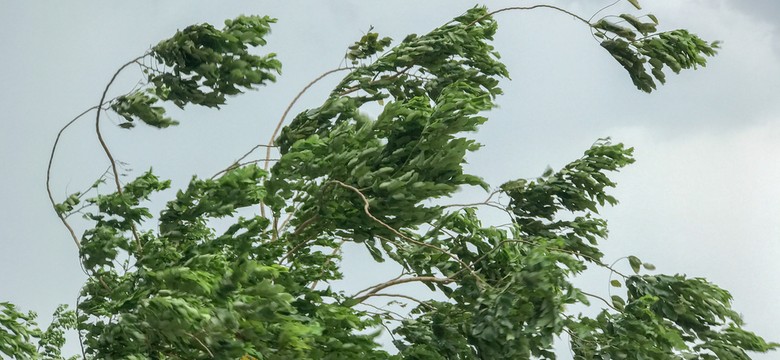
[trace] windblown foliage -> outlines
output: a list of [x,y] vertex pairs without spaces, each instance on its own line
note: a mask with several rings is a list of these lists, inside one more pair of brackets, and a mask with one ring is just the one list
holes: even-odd
[[[45,334],[34,330],[33,318],[4,303],[0,321],[0,352],[20,358],[61,358],[62,329],[76,326],[82,337],[86,359],[507,359],[554,358],[553,341],[568,333],[575,359],[748,359],[747,351],[764,352],[778,347],[745,330],[728,293],[703,279],[642,273],[654,267],[629,256],[634,275],[616,274],[612,286],[625,287],[628,295],[603,299],[576,287],[571,280],[591,265],[608,268],[597,245],[607,234],[606,222],[597,215],[601,207],[618,201],[606,192],[615,185],[607,175],[633,162],[632,149],[601,139],[572,163],[535,179],[511,180],[495,188],[463,169],[465,155],[481,146],[467,136],[485,122],[508,72],[491,44],[498,25],[486,8],[477,7],[425,35],[410,35],[397,44],[371,31],[352,46],[346,56],[353,66],[322,104],[297,114],[276,140],[281,158],[267,171],[256,165],[235,164],[214,179],[193,179],[156,217],[146,208],[150,195],[171,186],[148,171],[109,194],[87,199],[91,227],[79,239],[82,264],[90,277],[81,292],[78,315],[58,309],[58,319]],[[221,31],[209,25],[189,26],[136,60],[148,74],[146,87],[110,101],[110,108],[128,121],[119,125],[130,129],[136,120],[161,129],[179,123],[167,117],[162,102],[218,107],[227,97],[273,80],[281,65],[272,55],[253,55],[248,47],[263,45],[273,19],[249,16],[228,21]],[[620,15],[631,28],[601,20],[588,26],[603,39],[602,46],[626,68],[639,89],[649,92],[656,87],[652,77],[663,83],[665,66],[676,72],[705,63],[716,47],[683,30],[655,34],[656,19],[646,24],[631,15]],[[402,275],[353,294],[331,286],[342,277],[340,248],[346,243],[365,245],[366,263],[392,261],[402,270]],[[451,207],[442,203],[464,186],[479,186],[491,194],[484,203]],[[487,226],[479,219],[481,206],[500,207],[512,222],[507,227]],[[405,283],[423,283],[445,301],[390,290]],[[595,318],[568,312],[566,308],[596,299],[607,305]],[[394,352],[376,341],[382,325],[394,334]],[[73,212],[82,194],[77,194],[55,208],[60,216]],[[388,311],[388,300],[409,302],[413,308],[408,315]],[[375,119],[365,114],[366,106],[382,107]],[[219,218],[232,224],[220,232],[214,224]],[[509,202],[491,201],[498,195]]]

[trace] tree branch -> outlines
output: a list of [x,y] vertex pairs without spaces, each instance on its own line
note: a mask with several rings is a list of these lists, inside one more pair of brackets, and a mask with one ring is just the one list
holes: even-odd
[[[116,79],[120,72],[130,65],[134,64],[139,60],[149,55],[146,53],[122,65],[114,74],[106,86],[102,94],[100,101],[97,106],[95,125],[95,131],[100,144],[109,160],[114,177],[115,186],[119,195],[123,195],[122,187],[119,180],[119,173],[117,167],[116,162],[105,141],[103,138],[100,128],[100,117],[103,104],[104,104],[107,93],[110,87]],[[140,251],[142,247],[136,226],[134,222],[130,221],[132,233],[135,240],[137,249]]]
[[57,211],[56,202],[54,199],[50,184],[51,180],[51,175],[54,156],[58,145],[64,131],[80,118],[91,111],[99,108],[99,106],[94,106],[87,109],[72,119],[64,126],[58,132],[51,150],[46,173],[46,190],[53,209],[54,209],[58,217],[69,232],[77,248],[80,249],[81,247],[80,241],[76,235],[74,230],[67,221],[65,216]]
[[[433,282],[437,283],[446,284],[454,282],[455,280],[451,278],[442,278],[431,276],[418,276],[416,277],[404,278],[396,279],[379,284],[368,289],[373,289],[362,296],[352,298],[359,303],[360,303],[373,296],[375,296],[380,291],[386,288],[401,284],[413,282]],[[366,290],[360,291],[362,292]]]
[[370,205],[368,200],[360,190],[352,186],[337,180],[330,180],[329,183],[333,183],[350,190],[356,193],[362,200],[364,204],[363,209],[365,214],[370,218],[401,238],[405,240],[420,246],[430,248],[445,254],[457,262],[462,266],[462,270],[468,270],[476,279],[479,283],[484,283],[484,281],[470,266],[460,259],[454,254],[445,249],[420,241],[411,238],[405,235],[374,216],[370,211]]
[[509,7],[503,8],[490,12],[471,22],[468,27],[472,26],[476,23],[486,18],[502,12],[516,10],[531,10],[535,9],[542,8],[552,9],[566,14],[571,16],[580,21],[586,24],[590,27],[591,25],[589,21],[578,15],[574,13],[559,7],[551,5],[542,4],[538,5],[529,6],[521,7]]

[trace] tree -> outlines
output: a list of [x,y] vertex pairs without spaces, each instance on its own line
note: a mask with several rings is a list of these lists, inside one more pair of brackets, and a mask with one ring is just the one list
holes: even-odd
[[[597,215],[600,207],[618,202],[606,190],[616,185],[606,175],[633,162],[632,149],[601,139],[576,160],[557,171],[549,170],[536,179],[518,179],[493,187],[463,169],[464,157],[481,146],[466,135],[482,124],[501,91],[498,84],[509,75],[490,42],[497,29],[496,12],[545,8],[563,12],[580,20],[627,71],[639,90],[650,92],[665,81],[664,69],[678,71],[705,65],[718,47],[682,29],[657,33],[655,16],[619,15],[619,22],[606,18],[593,22],[554,6],[540,5],[489,11],[478,6],[425,35],[410,35],[398,43],[370,31],[346,51],[347,66],[325,72],[319,79],[341,71],[347,74],[321,105],[299,113],[285,127],[288,107],[268,145],[260,145],[210,179],[193,178],[187,188],[179,190],[157,217],[146,208],[151,195],[171,187],[149,171],[122,185],[117,161],[100,133],[101,114],[111,110],[125,120],[118,125],[129,130],[139,123],[163,129],[179,123],[168,116],[163,105],[220,107],[228,97],[275,80],[282,67],[273,54],[255,55],[249,48],[263,45],[274,19],[248,15],[226,21],[223,30],[207,24],[189,26],[122,66],[114,75],[138,65],[146,76],[144,87],[107,100],[108,84],[99,103],[66,125],[94,110],[96,134],[112,167],[93,187],[111,181],[112,193],[90,197],[77,192],[59,204],[49,192],[54,208],[79,248],[84,271],[89,275],[74,312],[58,309],[56,320],[45,333],[35,327],[33,314],[22,314],[12,304],[0,303],[0,352],[21,358],[62,358],[63,329],[78,327],[84,358],[407,359],[479,359],[554,358],[553,340],[566,332],[576,359],[748,359],[747,351],[766,352],[779,346],[743,329],[741,318],[730,306],[730,294],[703,279],[645,273],[654,267],[632,256],[626,258],[635,274],[624,274],[605,263],[597,243],[607,235],[606,222]],[[368,260],[395,262],[403,272],[398,276],[351,295],[329,285],[342,277],[340,248],[347,242],[365,245]],[[606,267],[616,276],[611,285],[626,288],[625,296],[599,297],[576,287],[571,281],[588,266]],[[483,187],[488,198],[479,204],[446,204],[457,189],[467,186]],[[483,226],[480,208],[500,208],[511,222],[505,226]],[[392,290],[396,285],[421,282],[445,301]],[[595,301],[605,306],[595,317],[569,313],[566,307]],[[393,333],[398,354],[391,355],[375,340],[382,325]],[[79,212],[94,224],[79,237],[67,218]],[[413,308],[408,315],[392,312],[386,301],[406,303]],[[364,114],[369,106],[382,107],[376,119]],[[258,148],[266,148],[266,156],[246,161]],[[271,167],[271,148],[278,147],[279,157]]]

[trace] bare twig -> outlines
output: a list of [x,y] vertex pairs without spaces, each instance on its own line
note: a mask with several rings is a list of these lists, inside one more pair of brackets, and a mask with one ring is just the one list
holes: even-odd
[[539,5],[528,6],[520,7],[508,7],[500,9],[490,12],[471,22],[468,27],[472,26],[476,23],[486,18],[502,12],[516,10],[531,10],[541,8],[546,8],[551,9],[567,14],[584,23],[591,27],[590,22],[586,19],[574,13],[559,7],[551,5],[541,4]]
[[433,282],[437,283],[446,284],[454,282],[455,280],[451,278],[442,278],[431,276],[417,276],[415,277],[403,278],[391,280],[374,286],[370,288],[371,290],[362,296],[356,297],[354,299],[358,304],[373,296],[383,289],[397,285],[406,283],[417,282]]
[[[102,107],[105,101],[106,96],[109,89],[118,76],[120,72],[130,65],[135,64],[138,60],[142,59],[148,55],[148,52],[122,65],[114,74],[106,86],[102,94],[100,101],[97,106],[95,122],[95,129],[97,137],[111,165],[117,192],[121,197],[123,194],[122,187],[119,180],[119,174],[116,162],[105,141],[103,138],[100,128],[100,118]],[[142,247],[136,226],[134,222],[130,221],[133,236],[135,240],[137,249],[140,251]]]
[[[256,150],[262,147],[269,147],[268,145],[258,144],[244,154],[240,157],[232,164],[226,168],[218,172],[211,177],[212,180],[221,174],[231,170],[238,166],[246,165],[247,164],[260,162],[261,160],[252,161],[252,162],[241,163],[242,160],[246,158],[250,155]],[[272,147],[277,147],[275,146],[269,146]]]
[[[235,169],[241,167],[248,165],[259,163],[267,160],[251,160],[253,161],[248,161],[240,163],[236,162],[231,165],[228,167],[214,174],[210,179],[213,180],[217,178],[218,176]],[[280,159],[269,159],[266,161],[277,161]]]
[[[403,294],[385,293],[374,293],[367,297],[393,297],[406,299],[414,302],[422,306],[424,306],[432,310],[433,306],[411,296]],[[368,304],[364,304],[362,305],[366,305]]]
[[75,117],[60,129],[56,137],[50,153],[50,156],[47,167],[46,180],[46,188],[49,199],[53,208],[63,224],[69,232],[77,248],[81,248],[80,240],[78,238],[74,230],[67,221],[65,215],[57,211],[56,202],[54,199],[50,184],[53,161],[56,150],[62,135],[66,129],[72,125],[77,120],[91,111],[99,108],[99,106],[92,106]]
[[592,21],[598,14],[607,9],[617,4],[623,0],[617,0],[603,7],[594,13],[588,20],[588,22]]

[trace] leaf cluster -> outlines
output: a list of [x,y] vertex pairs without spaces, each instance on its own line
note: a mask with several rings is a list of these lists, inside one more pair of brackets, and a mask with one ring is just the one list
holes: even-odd
[[[426,35],[411,34],[392,47],[392,40],[371,31],[350,47],[345,57],[355,65],[319,106],[298,113],[275,140],[281,158],[267,171],[255,165],[235,165],[214,179],[193,178],[156,216],[147,209],[152,194],[167,190],[171,184],[148,171],[112,193],[86,199],[91,227],[82,235],[80,257],[89,278],[81,291],[78,316],[61,308],[48,331],[35,330],[34,315],[19,313],[12,304],[0,303],[0,352],[59,359],[64,330],[75,325],[82,336],[86,359],[448,359],[554,359],[553,342],[567,333],[575,359],[746,359],[749,351],[766,352],[779,346],[743,329],[741,317],[731,308],[731,295],[702,279],[641,273],[655,268],[633,256],[626,257],[634,275],[625,275],[603,261],[598,245],[607,237],[607,223],[597,215],[602,207],[618,203],[607,191],[617,185],[608,176],[633,162],[633,149],[603,139],[558,171],[550,169],[537,178],[506,181],[481,204],[447,205],[443,203],[466,185],[492,189],[480,176],[465,171],[466,155],[481,148],[470,136],[485,120],[501,90],[498,82],[510,76],[491,43],[498,25],[486,8],[476,7]],[[136,119],[160,129],[174,124],[159,101],[217,107],[229,96],[274,80],[281,67],[273,55],[253,56],[248,47],[264,45],[272,18],[239,16],[219,31],[207,24],[191,26],[162,41],[148,55],[159,67],[142,64],[148,74],[146,87],[112,101],[110,107],[127,121],[119,126],[130,127]],[[628,70],[637,87],[648,92],[656,87],[645,66],[663,84],[663,65],[676,71],[705,64],[703,56],[713,55],[715,47],[682,30],[654,35],[656,22],[644,23],[629,14],[620,16],[631,28],[603,20],[592,25],[604,46]],[[344,243],[364,245],[366,263],[392,261],[401,275],[352,294],[339,288]],[[603,267],[617,277],[609,284],[626,289],[626,296],[614,295],[609,300],[574,286],[575,278],[589,267]],[[510,223],[500,226],[483,225],[481,207],[500,208]],[[572,305],[591,305],[593,299],[605,304],[595,318],[569,312]],[[77,193],[54,207],[59,215],[73,213],[83,194]],[[376,340],[382,328],[392,336],[397,352],[390,355]],[[395,290],[404,284],[423,284],[431,293],[421,296]],[[406,313],[393,312],[391,304],[412,309]]]
[[601,39],[601,46],[609,52],[628,72],[634,85],[639,89],[645,92],[651,92],[657,88],[656,81],[664,84],[667,79],[663,69],[668,68],[678,74],[682,69],[688,69],[706,66],[706,57],[715,55],[719,46],[719,42],[706,42],[694,34],[682,29],[665,32],[656,33],[657,19],[654,15],[646,15],[651,22],[645,22],[629,14],[620,14],[621,22],[613,22],[605,18],[591,25],[595,36]]
[[115,99],[109,106],[126,121],[118,125],[124,128],[133,128],[135,119],[159,129],[179,124],[166,116],[164,107],[156,105],[159,101],[168,101],[181,108],[188,104],[217,108],[225,103],[226,97],[241,94],[243,91],[276,79],[274,73],[281,73],[281,65],[273,53],[263,56],[251,54],[248,47],[266,45],[265,37],[270,31],[270,25],[275,19],[257,16],[241,16],[225,22],[225,26],[221,31],[208,24],[192,25],[154,46],[149,53],[136,61],[149,58],[153,65],[140,64],[147,75],[147,87]]

